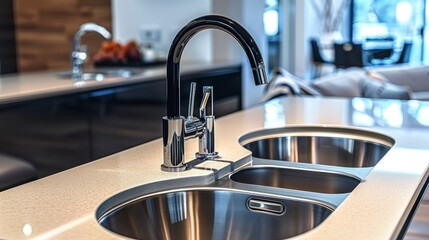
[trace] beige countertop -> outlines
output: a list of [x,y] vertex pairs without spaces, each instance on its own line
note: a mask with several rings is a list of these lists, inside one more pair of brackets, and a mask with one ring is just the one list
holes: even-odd
[[[387,135],[395,139],[395,144],[392,148],[345,200],[325,221],[316,228],[295,238],[300,239],[392,239],[398,234],[428,175],[429,157],[429,135],[428,120],[420,116],[420,110],[427,109],[426,103],[413,101],[405,102],[389,100],[297,98],[287,98],[280,100],[274,100],[260,106],[219,118],[216,124],[216,147],[223,160],[249,159],[250,153],[239,145],[238,138],[246,133],[260,129],[301,125],[333,126],[353,128],[357,127]],[[95,212],[102,202],[116,194],[131,188],[170,179],[176,179],[176,184],[185,184],[187,179],[197,178],[200,183],[212,181],[212,171],[194,169],[180,173],[167,173],[160,170],[162,159],[162,142],[160,139],[63,172],[0,193],[0,239],[115,239],[120,238],[102,228],[97,222]],[[196,140],[186,141],[186,155],[189,160],[197,148]],[[220,168],[226,163],[206,162],[207,167]]]
[[[113,77],[99,81],[91,80],[83,82],[76,82],[70,79],[63,79],[58,77],[58,73],[66,71],[48,71],[34,72],[19,74],[8,74],[0,76],[0,104],[6,104],[42,98],[75,93],[100,89],[104,88],[120,86],[155,80],[164,79],[166,74],[166,70],[164,65],[158,66],[139,68],[127,68],[138,73],[128,78]],[[181,74],[189,74],[218,69],[222,69],[228,66],[239,66],[240,63],[224,61],[226,62],[204,63],[185,63],[181,64]]]

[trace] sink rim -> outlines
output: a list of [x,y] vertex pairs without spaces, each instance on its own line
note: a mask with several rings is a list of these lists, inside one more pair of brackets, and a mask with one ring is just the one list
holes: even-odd
[[[96,69],[85,71],[82,73],[82,77],[79,81],[102,81],[106,79],[117,78],[128,78],[139,74],[141,72],[136,70],[126,69],[121,68],[119,69]],[[69,70],[64,72],[58,72],[57,74],[58,78],[63,79],[72,79],[72,74]]]
[[[220,193],[216,191],[224,192],[228,192],[228,194],[239,194],[241,198],[247,199],[246,202],[246,207],[249,212],[259,212],[266,215],[272,215],[275,217],[283,217],[288,210],[285,209],[281,214],[277,214],[266,211],[258,211],[249,207],[249,200],[261,200],[275,203],[279,203],[288,208],[289,204],[285,206],[285,201],[295,202],[291,204],[299,204],[298,207],[308,205],[309,208],[313,209],[316,207],[325,211],[330,212],[322,220],[315,225],[304,231],[300,232],[288,237],[293,237],[313,231],[321,226],[335,211],[337,207],[330,206],[316,200],[311,200],[303,198],[271,194],[226,187],[212,187],[201,186],[197,187],[187,187],[176,189],[164,190],[143,195],[139,197],[114,208],[108,210],[101,215],[95,217],[99,227],[121,237],[128,237],[126,230],[120,232],[113,226],[108,225],[113,221],[109,218],[117,219],[122,217],[124,213],[128,215],[130,210],[141,205],[148,209],[147,204],[143,201],[162,201],[169,198],[168,194],[173,194],[186,195],[191,194],[203,195],[207,194],[216,195]],[[175,206],[173,206],[172,210],[177,209],[181,210],[182,208]],[[198,211],[200,215],[204,215],[204,211]],[[213,204],[213,208],[215,209],[217,204]],[[234,205],[227,205],[229,209]],[[128,207],[132,207],[129,209],[123,209]],[[115,216],[116,212],[120,215]],[[188,204],[186,201],[182,204]],[[296,213],[300,212],[295,210]],[[138,204],[135,206],[132,204]]]
[[[225,191],[237,193],[240,193],[257,196],[271,198],[286,200],[306,202],[311,204],[318,205],[334,212],[337,206],[330,205],[329,203],[326,203],[322,200],[318,200],[310,198],[278,194],[270,192],[263,192],[231,187],[211,186],[195,186],[193,187],[182,187],[176,188],[157,191],[141,195],[133,198],[133,197],[120,203],[116,204],[110,203],[110,199],[114,198],[118,195],[126,194],[129,189],[121,192],[115,195],[110,197],[102,202],[97,208],[95,215],[97,223],[101,226],[101,222],[105,218],[114,213],[122,209],[139,201],[143,201],[146,199],[171,193],[183,192],[196,191]],[[103,208],[104,210],[100,210]],[[109,205],[111,206],[104,206]]]
[[378,144],[391,148],[395,145],[396,141],[391,137],[385,134],[370,130],[359,128],[355,128],[339,126],[317,125],[295,125],[293,126],[289,126],[277,128],[266,129],[262,129],[251,131],[241,135],[238,139],[239,144],[243,147],[245,145],[257,141],[274,138],[285,137],[332,137],[356,140]]
[[339,171],[339,170],[330,167],[328,168],[321,168],[320,169],[318,165],[314,165],[317,166],[313,168],[307,167],[308,166],[304,167],[291,166],[287,164],[282,165],[280,164],[268,162],[268,164],[265,160],[263,163],[259,163],[251,165],[248,165],[238,169],[230,173],[229,175],[231,175],[242,170],[250,168],[279,168],[290,169],[298,171],[302,171],[321,172],[331,174],[342,175],[353,178],[357,180],[362,182],[363,178],[359,176],[352,172]]
[[[337,171],[332,169],[308,168],[288,166],[269,165],[264,163],[265,164],[260,164],[248,166],[239,169],[229,174],[228,177],[232,182],[236,183],[245,184],[251,186],[257,185],[277,189],[277,188],[290,190],[293,191],[302,191],[307,192],[311,194],[315,193],[318,194],[339,195],[344,194],[348,195],[360,184],[364,182],[364,179],[352,173],[348,172]],[[232,179],[233,175],[238,174],[243,171],[251,171],[255,169],[283,169],[287,171],[293,171],[302,172],[303,175],[308,174],[305,172],[312,172],[317,174],[318,173],[332,175],[336,177],[345,178],[351,178],[349,179],[358,183],[353,187],[352,191],[348,192],[343,192],[329,193],[321,191],[313,191],[296,188],[279,187],[254,183],[249,183]]]

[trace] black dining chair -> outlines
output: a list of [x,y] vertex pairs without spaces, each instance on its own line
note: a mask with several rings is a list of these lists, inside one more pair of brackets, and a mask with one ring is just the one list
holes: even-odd
[[333,64],[333,62],[331,61],[326,60],[322,55],[321,51],[320,50],[319,42],[317,39],[311,38],[313,39],[310,39],[311,48],[312,58],[313,63],[315,66],[315,74],[312,76],[319,77],[320,77],[323,65],[326,64]]
[[409,63],[410,59],[411,52],[412,46],[412,42],[405,42],[403,46],[403,48],[400,55],[395,64],[398,64]]
[[378,36],[374,37],[366,37],[365,41],[368,42],[368,41],[381,42],[385,42],[387,41],[392,42],[396,39],[395,38],[394,36]]
[[365,39],[364,45],[364,49],[367,54],[369,63],[373,60],[377,61],[381,59],[387,59],[391,57],[394,51],[395,39],[393,36],[386,36],[384,37],[369,37]]
[[401,51],[395,52],[390,58],[384,59],[372,59],[371,61],[371,65],[377,65],[375,66],[385,65],[389,65],[400,64],[409,63],[410,59],[411,52],[412,46],[412,42],[405,42]]
[[365,57],[364,56],[365,54],[363,50],[362,44],[350,43],[334,43],[334,54],[335,58],[334,60],[334,64],[337,69],[343,69],[351,67],[363,67],[368,65]]

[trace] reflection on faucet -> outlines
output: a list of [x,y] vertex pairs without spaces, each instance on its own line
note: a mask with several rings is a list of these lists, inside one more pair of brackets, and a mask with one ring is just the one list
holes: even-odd
[[[187,24],[176,36],[170,48],[167,61],[167,78],[166,82],[167,94],[167,115],[163,119],[163,146],[164,162],[161,168],[165,171],[182,171],[186,169],[184,162],[184,142],[185,136],[198,136],[200,139],[200,150],[205,148],[203,156],[207,156],[211,154],[215,155],[214,148],[214,116],[202,114],[198,122],[202,124],[202,128],[192,127],[195,130],[187,131],[189,125],[185,123],[185,118],[180,115],[180,59],[185,46],[194,35],[199,32],[206,29],[216,29],[224,31],[234,37],[239,43],[249,59],[256,85],[267,84],[267,78],[264,63],[260,52],[254,40],[251,36],[243,27],[233,20],[223,16],[213,15],[199,17]],[[189,122],[195,124],[194,120]],[[209,133],[210,137],[205,135]],[[202,147],[201,144],[207,144]]]
[[110,32],[103,27],[94,23],[86,23],[81,25],[79,29],[75,34],[73,39],[72,48],[71,58],[72,66],[72,80],[81,80],[83,70],[82,72],[83,65],[87,58],[87,50],[85,45],[81,45],[81,38],[85,33],[90,32],[96,32],[103,36],[104,38],[108,39],[112,38]]

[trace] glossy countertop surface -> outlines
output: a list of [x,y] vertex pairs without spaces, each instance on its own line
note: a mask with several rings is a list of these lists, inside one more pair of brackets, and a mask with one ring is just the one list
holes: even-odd
[[[325,221],[316,228],[294,238],[299,239],[391,239],[397,236],[428,175],[429,159],[429,121],[428,116],[429,106],[426,102],[363,99],[307,98],[290,97],[282,99],[276,99],[256,107],[220,118],[216,121],[216,145],[222,159],[231,161],[249,159],[250,153],[237,142],[240,136],[255,130],[293,126],[333,126],[351,128],[359,128],[380,133],[392,137],[396,142],[392,148],[345,200]],[[160,170],[162,159],[162,141],[159,139],[113,155],[0,193],[0,239],[121,239],[118,235],[112,234],[98,225],[95,213],[102,202],[116,194],[131,188],[171,179],[177,184],[186,184],[187,179],[196,179],[200,182],[209,182],[214,178],[211,170],[194,169],[180,173],[167,173]],[[186,141],[186,156],[189,161],[197,148],[196,140]],[[218,169],[224,167],[226,163],[221,161],[205,162],[205,167]]]
[[[6,74],[0,76],[0,105],[48,97],[94,90],[105,88],[161,79],[165,79],[166,73],[165,65],[140,68],[135,68],[129,69],[138,73],[128,78],[114,77],[105,79],[101,81],[91,80],[78,82],[65,78],[59,78],[58,73],[66,71],[49,71],[33,72],[18,74]],[[230,66],[239,66],[240,63],[224,61],[226,62],[204,63],[185,63],[181,64],[181,74],[190,74],[208,70],[221,69]],[[94,70],[90,68],[88,71]]]

